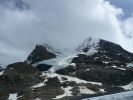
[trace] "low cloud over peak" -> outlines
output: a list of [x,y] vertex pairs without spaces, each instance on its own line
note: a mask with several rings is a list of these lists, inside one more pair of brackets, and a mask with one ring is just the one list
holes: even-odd
[[5,59],[9,59],[6,63],[10,63],[18,61],[23,61],[28,55],[32,50],[36,44],[38,44],[49,43],[57,46],[58,47],[69,48],[79,43],[86,38],[91,36],[96,38],[100,38],[104,39],[121,44],[124,48],[130,51],[132,51],[133,49],[132,38],[128,39],[130,38],[125,37],[124,33],[130,30],[132,34],[132,30],[127,28],[132,23],[128,22],[133,18],[129,18],[124,20],[120,20],[117,18],[123,14],[124,14],[123,10],[112,5],[107,1],[101,0],[66,0],[68,1],[60,0],[27,0],[23,0],[22,2],[30,7],[29,8],[29,9],[20,10],[14,9],[10,9],[6,7],[2,7],[2,9],[0,9],[0,22],[1,20],[0,27],[0,44],[1,48],[3,48],[6,50],[0,50],[0,62],[5,63],[4,61]]

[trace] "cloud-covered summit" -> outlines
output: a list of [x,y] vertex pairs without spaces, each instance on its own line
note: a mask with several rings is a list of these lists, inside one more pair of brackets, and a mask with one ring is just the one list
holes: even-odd
[[[23,61],[28,55],[32,50],[36,44],[38,44],[49,43],[57,46],[58,47],[68,48],[72,47],[76,45],[86,38],[92,36],[90,37],[100,38],[114,42],[118,43],[128,50],[131,51],[133,50],[133,40],[131,36],[131,38],[128,38],[125,34],[129,35],[130,34],[132,36],[132,25],[131,21],[132,17],[124,20],[120,20],[119,17],[120,16],[124,13],[122,9],[110,4],[110,1],[98,0],[55,0],[6,0],[12,2],[17,1],[22,3],[21,3],[26,5],[29,9],[24,9],[22,10],[16,9],[15,4],[11,5],[12,10],[11,8],[5,6],[1,7],[0,12],[0,47],[2,48],[0,51],[0,62],[5,63],[10,63],[18,61]],[[5,1],[4,0],[0,0],[0,2]]]

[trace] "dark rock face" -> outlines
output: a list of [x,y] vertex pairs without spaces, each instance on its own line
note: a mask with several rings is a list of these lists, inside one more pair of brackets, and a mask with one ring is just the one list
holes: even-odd
[[36,68],[39,70],[43,71],[47,71],[53,66],[44,64],[39,64]]
[[56,73],[64,75],[69,75],[76,71],[78,69],[73,66],[69,66],[67,67],[56,71]]
[[5,70],[3,75],[0,76],[0,89],[3,88],[6,90],[7,90],[12,93],[24,90],[28,90],[29,89],[31,85],[33,85],[37,84],[37,83],[42,81],[42,78],[40,78],[40,74],[41,75],[40,71],[39,71],[31,66],[32,65],[28,65],[25,63],[19,62],[21,63],[17,63],[9,65]]
[[17,62],[19,63],[16,63],[8,65],[4,72],[4,75],[32,75],[39,74],[39,71],[37,69],[33,68],[33,66],[27,64],[22,62]]
[[[114,85],[124,85],[130,83],[132,80],[133,82],[133,70],[125,68],[123,68],[127,70],[122,70],[114,68],[108,67],[110,66],[104,66],[106,67],[99,65],[95,65],[82,63],[78,63],[76,66],[76,68],[74,68],[70,66],[67,67],[63,69],[58,70],[57,73],[65,75],[69,75],[72,76],[77,77],[84,80],[98,82],[102,82],[103,84]],[[70,70],[71,68],[71,72]]]
[[20,94],[22,97],[21,96],[19,100],[34,100],[39,97],[39,98],[43,100],[43,99],[46,100],[44,99],[48,100],[52,100],[52,98],[54,98],[58,95],[60,95],[64,93],[65,92],[61,89],[61,85],[57,77],[53,77],[55,78],[48,78],[46,84],[45,82],[46,85],[45,86],[36,88],[37,89],[29,90],[28,92],[24,92],[21,94]]
[[[54,58],[55,58],[57,53],[55,53],[43,46],[39,45],[36,46],[36,47],[30,55],[25,62],[21,62],[13,64],[8,65],[6,69],[1,70],[5,72],[0,75],[0,100],[7,100],[7,97],[8,99],[10,93],[18,93],[18,100],[34,100],[37,98],[49,100],[51,100],[57,96],[62,95],[66,92],[64,90],[70,91],[73,96],[73,97],[67,97],[59,99],[57,100],[71,100],[71,98],[73,98],[73,100],[80,100],[83,98],[81,97],[86,97],[95,96],[99,94],[101,95],[106,94],[125,91],[121,86],[126,85],[133,81],[133,68],[127,67],[126,66],[127,63],[133,62],[133,54],[125,50],[120,46],[116,44],[104,40],[100,40],[97,44],[93,43],[91,44],[86,45],[90,47],[88,47],[82,46],[85,48],[82,48],[84,53],[78,53],[77,56],[72,61],[69,66],[67,66],[64,68],[57,71],[53,74],[54,73],[48,73],[48,69],[49,69],[53,66],[44,64],[39,64],[38,62],[49,59]],[[98,51],[94,53],[95,54],[89,55],[87,53],[92,47],[96,50]],[[82,92],[80,92],[84,90],[89,91],[87,94]],[[38,66],[34,67],[31,65],[34,64]],[[92,39],[89,39],[90,43]],[[91,95],[90,91],[93,92]],[[71,64],[71,63],[75,63],[76,64]]]
[[[108,41],[102,40],[100,40],[96,48],[94,48],[98,51],[94,54],[89,56],[85,55],[83,55],[79,54],[79,57],[78,57],[74,59],[73,58],[73,62],[78,63],[88,63],[105,65],[106,63],[106,65],[110,65],[125,66],[127,62],[128,63],[129,63],[133,61],[133,54],[125,50],[119,45]],[[85,47],[83,50],[83,52],[86,52],[90,50],[86,48],[88,48],[89,47]]]
[[36,62],[42,61],[48,59],[57,57],[56,56],[56,55],[50,52],[44,47],[41,45],[37,45],[33,51],[27,59],[26,62],[29,62],[31,64],[38,63]]
[[[108,41],[102,40],[101,39],[99,43],[98,56],[103,56],[98,59],[100,59],[104,61],[104,60],[107,61],[108,61],[115,64],[115,63],[119,65],[121,62],[121,64],[126,63],[132,62],[133,60],[133,54],[123,49],[120,45],[112,43]],[[97,54],[95,55],[93,55],[93,57],[97,56]],[[105,58],[104,56],[105,54]]]
[[[101,39],[95,49],[98,51],[95,54],[91,55],[82,54],[78,54],[78,57],[74,58],[72,62],[73,63],[77,64],[76,65],[75,67],[69,66],[65,68],[58,70],[57,73],[66,75],[70,75],[73,76],[78,77],[85,80],[90,81],[102,82],[103,84],[116,85],[124,85],[130,83],[132,80],[133,82],[133,69],[131,68],[127,68],[126,65],[128,63],[133,62],[133,54],[125,50],[120,46],[117,44],[112,43],[108,41],[102,40]],[[86,48],[83,48],[83,52],[88,52],[88,47],[84,47]],[[117,67],[118,68],[113,68],[113,66]],[[90,49],[90,44],[89,47]]]

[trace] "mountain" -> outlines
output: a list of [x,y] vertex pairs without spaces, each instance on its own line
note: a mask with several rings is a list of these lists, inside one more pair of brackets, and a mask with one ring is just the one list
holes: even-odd
[[120,45],[107,41],[101,39],[97,39],[89,38],[83,42],[76,50],[78,52],[78,56],[74,58],[73,59],[71,63],[73,63],[75,64],[74,68],[73,66],[69,66],[63,69],[58,70],[57,73],[67,75],[75,76],[88,81],[92,81],[101,82],[105,84],[116,85],[122,85],[130,83],[132,80],[133,75],[131,67],[127,67],[127,64],[133,62],[133,54],[123,49]]
[[56,47],[48,45],[37,45],[31,53],[24,62],[20,62],[8,65],[7,68],[0,71],[0,100],[4,100],[8,99],[13,96],[17,96],[19,100],[50,100],[54,99],[61,100],[80,100],[84,98],[96,97],[94,96],[109,94],[133,90],[133,69],[132,65],[133,61],[133,54],[125,50],[119,45],[105,40],[92,38],[89,38],[84,41],[72,51],[65,50],[61,49],[57,49]]
[[85,55],[89,55],[87,54],[91,55],[88,57],[90,58],[89,61],[91,61],[95,63],[97,63],[97,62],[101,64],[112,65],[122,66],[126,66],[126,63],[129,63],[133,61],[133,54],[125,50],[119,45],[105,40],[99,39],[88,38],[88,39],[83,42],[77,49],[78,53],[80,54],[85,53]]
[[53,54],[56,52],[52,49],[53,48],[47,45],[37,45],[33,51],[28,57],[26,61],[28,63],[33,64],[38,62],[41,61],[53,58],[57,57],[56,56],[56,54]]

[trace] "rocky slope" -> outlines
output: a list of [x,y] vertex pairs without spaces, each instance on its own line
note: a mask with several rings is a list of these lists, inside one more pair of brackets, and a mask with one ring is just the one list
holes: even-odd
[[53,49],[48,46],[37,45],[33,51],[28,57],[26,61],[27,63],[32,64],[37,63],[37,62],[49,59],[57,57],[56,56],[56,54],[54,54],[54,50],[51,50]]
[[50,100],[54,99],[63,100],[81,100],[81,99],[99,95],[109,94],[119,92],[125,91],[133,89],[133,69],[132,65],[133,59],[133,54],[125,50],[120,46],[105,40],[89,38],[84,41],[72,52],[65,52],[65,50],[59,50],[47,45],[37,45],[33,51],[28,57],[26,61],[8,65],[6,69],[2,69],[0,72],[0,100],[4,100],[9,99],[14,96],[20,100]]
[[127,67],[127,64],[133,61],[133,54],[125,50],[120,46],[117,44],[112,43],[108,41],[97,39],[88,38],[88,39],[83,42],[82,45],[77,48],[78,53],[78,57],[74,58],[71,63],[75,63],[75,66],[69,66],[63,69],[58,70],[57,73],[70,75],[73,76],[78,77],[82,79],[94,81],[99,82],[101,82],[105,84],[116,85],[122,85],[127,84],[132,81],[133,74],[133,70],[131,67]]

